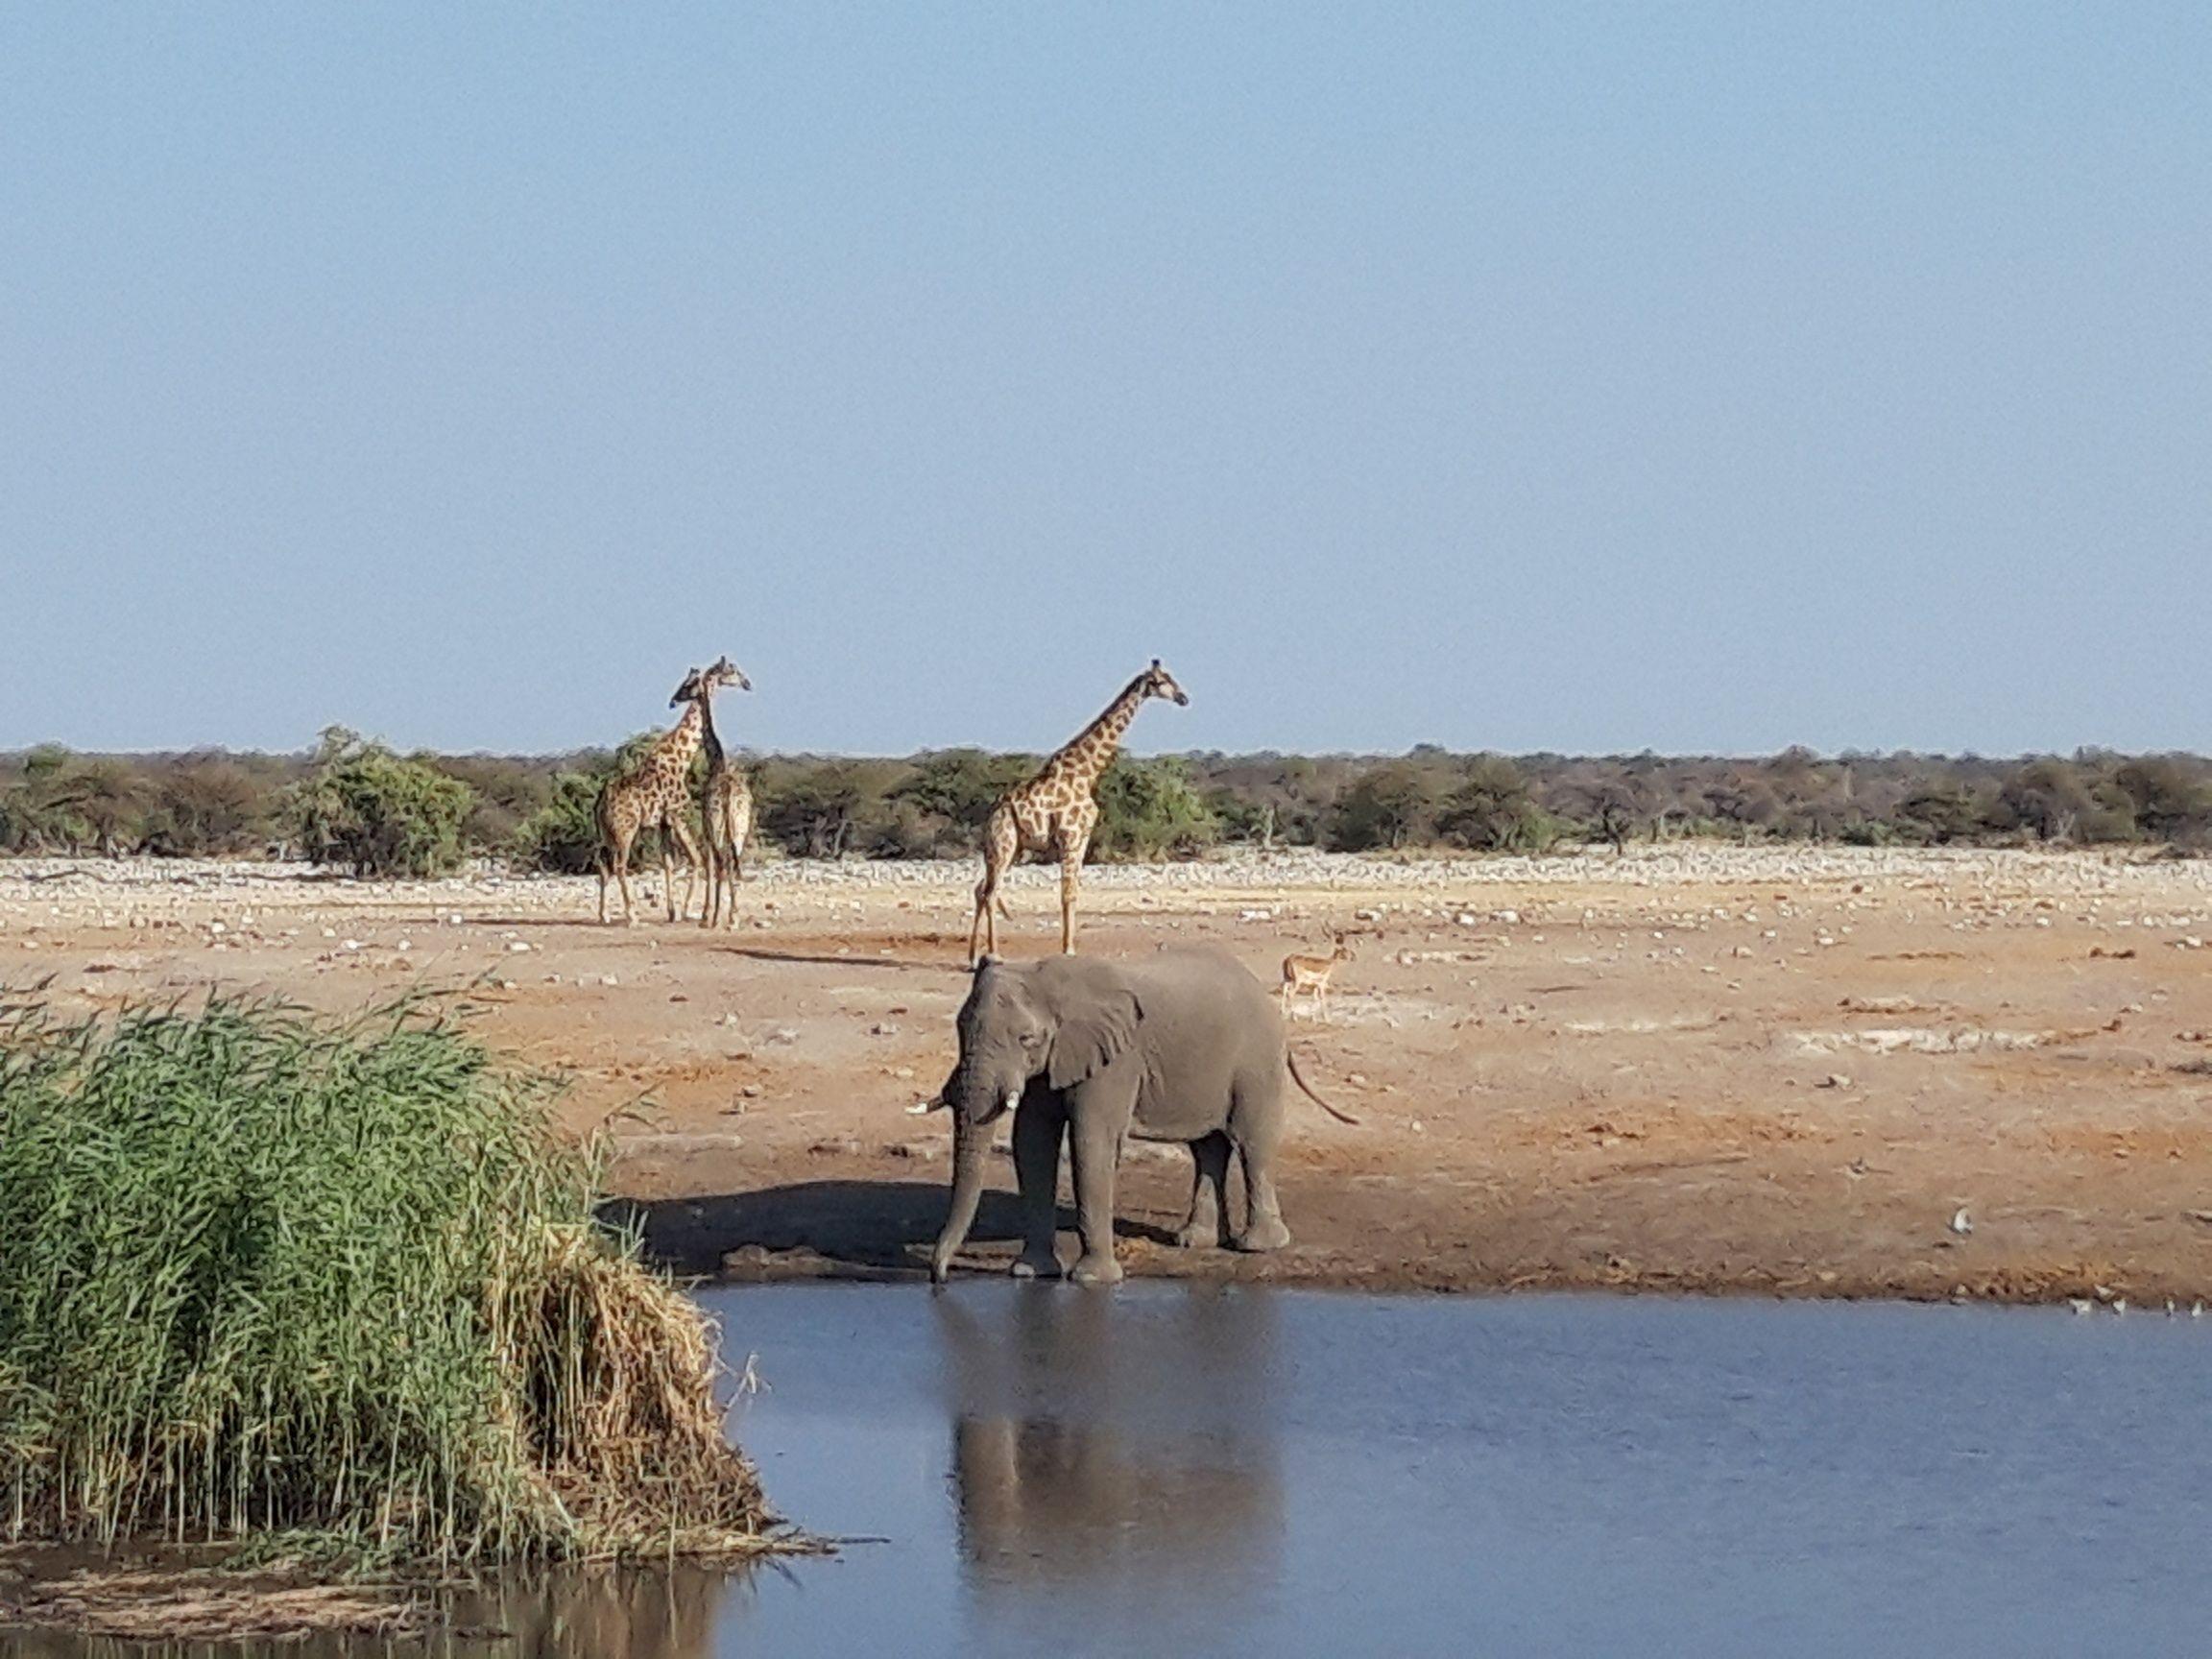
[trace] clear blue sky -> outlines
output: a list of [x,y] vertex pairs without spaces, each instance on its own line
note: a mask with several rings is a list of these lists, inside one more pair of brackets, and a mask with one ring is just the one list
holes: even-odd
[[659,719],[685,666],[727,650],[758,686],[725,714],[741,742],[858,751],[1059,742],[1156,653],[1194,699],[1144,712],[1136,748],[1768,749],[2212,747],[2212,25],[2200,6],[12,6],[0,14],[0,745],[302,747],[330,721],[445,749],[545,749],[617,739]]

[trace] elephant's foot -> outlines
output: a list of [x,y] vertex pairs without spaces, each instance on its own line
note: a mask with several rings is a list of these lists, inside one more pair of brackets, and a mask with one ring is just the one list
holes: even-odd
[[1176,1248],[1187,1249],[1218,1248],[1223,1242],[1218,1220],[1208,1220],[1203,1222],[1193,1221],[1187,1224],[1174,1235],[1172,1241]]
[[1119,1283],[1124,1277],[1124,1270],[1110,1253],[1098,1255],[1086,1254],[1077,1261],[1068,1273],[1069,1280],[1078,1285],[1091,1286],[1109,1286]]
[[1233,1247],[1239,1251],[1261,1253],[1282,1249],[1291,1243],[1291,1237],[1286,1225],[1277,1215],[1258,1219],[1234,1240]]
[[1051,1279],[1060,1277],[1061,1268],[1051,1245],[1027,1247],[1010,1268],[1013,1277],[1020,1280]]

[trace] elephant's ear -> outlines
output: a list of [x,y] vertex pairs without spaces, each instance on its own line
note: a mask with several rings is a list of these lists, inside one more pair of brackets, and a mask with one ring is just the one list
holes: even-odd
[[1062,1012],[1052,1038],[1046,1061],[1046,1082],[1055,1090],[1065,1090],[1089,1079],[1128,1048],[1134,1039],[1143,1012],[1135,992],[1117,985],[1093,991]]

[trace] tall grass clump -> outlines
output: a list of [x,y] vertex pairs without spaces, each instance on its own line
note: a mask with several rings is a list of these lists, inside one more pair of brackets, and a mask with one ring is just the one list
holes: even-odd
[[510,1072],[422,998],[339,1022],[267,1001],[226,999],[76,1022],[29,999],[0,999],[0,1540],[263,1541],[342,1559],[458,1563],[740,1551],[764,1547],[771,1527],[752,1467],[724,1438],[709,1333],[695,1309],[593,1221],[590,1161],[550,1131],[543,1084]]

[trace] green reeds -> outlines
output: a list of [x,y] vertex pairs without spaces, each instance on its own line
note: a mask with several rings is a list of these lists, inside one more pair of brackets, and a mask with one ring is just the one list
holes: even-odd
[[63,1021],[35,999],[0,999],[0,1539],[271,1541],[285,1553],[458,1563],[742,1551],[765,1545],[771,1527],[751,1465],[725,1440],[709,1330],[695,1309],[593,1222],[590,1160],[550,1133],[543,1083],[513,1074],[422,998],[339,1022],[273,1002],[218,998],[202,1005]]

